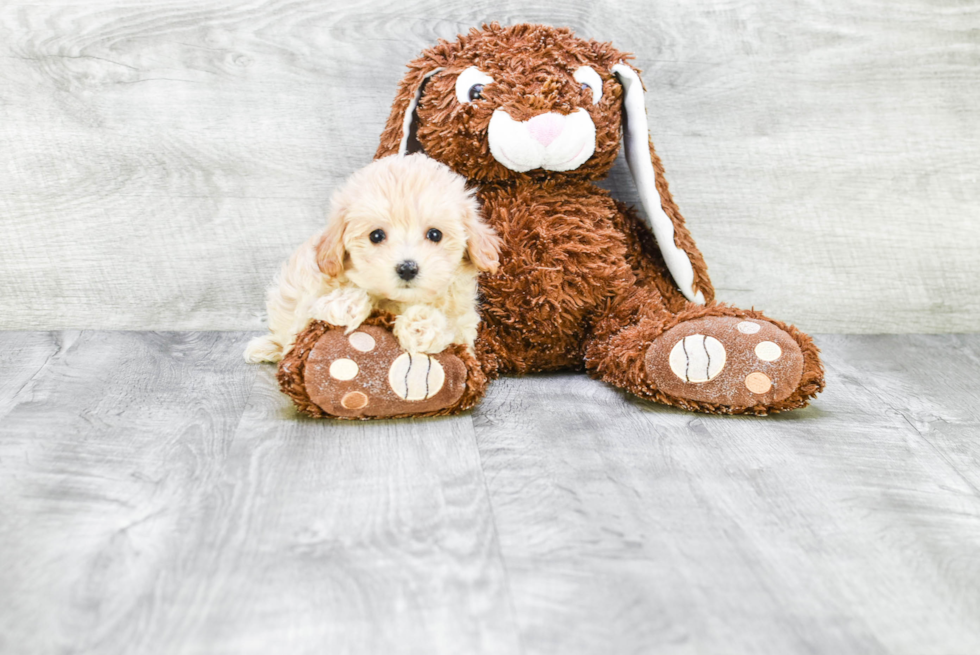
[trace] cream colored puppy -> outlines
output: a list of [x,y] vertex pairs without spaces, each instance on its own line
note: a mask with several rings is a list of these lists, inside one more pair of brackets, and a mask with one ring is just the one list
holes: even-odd
[[479,217],[479,205],[462,178],[443,165],[421,154],[384,157],[359,170],[333,195],[326,230],[310,238],[287,260],[266,297],[270,335],[254,338],[245,349],[246,362],[278,362],[291,348],[297,336],[313,318],[353,331],[376,309],[396,314],[394,333],[403,349],[413,353],[436,353],[455,343],[473,347],[479,321],[477,309],[477,278],[481,271],[496,271],[500,239]]

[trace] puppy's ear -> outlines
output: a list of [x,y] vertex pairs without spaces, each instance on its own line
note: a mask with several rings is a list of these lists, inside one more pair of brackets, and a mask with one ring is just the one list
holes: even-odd
[[502,242],[493,229],[480,218],[478,203],[474,199],[467,207],[463,220],[467,235],[467,256],[477,269],[491,273],[496,272],[499,264],[499,253]]
[[346,209],[333,203],[326,230],[321,235],[316,245],[316,261],[319,269],[325,276],[336,277],[343,273],[346,253],[343,240],[346,223]]

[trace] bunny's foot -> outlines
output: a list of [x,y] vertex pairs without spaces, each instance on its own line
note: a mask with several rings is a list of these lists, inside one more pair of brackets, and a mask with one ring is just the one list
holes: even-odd
[[803,407],[824,387],[823,372],[817,349],[808,335],[794,328],[772,320],[757,312],[722,306],[692,308],[659,324],[653,321],[625,328],[605,341],[593,344],[588,351],[587,366],[594,375],[645,398],[695,411],[731,414],[764,414]]
[[676,325],[654,340],[645,353],[645,368],[651,382],[663,393],[683,399],[732,407],[768,406],[786,399],[797,389],[802,377],[804,363],[801,348],[789,334],[768,321],[723,316],[694,319]]
[[311,416],[350,419],[362,419],[441,415],[460,412],[473,406],[482,395],[487,382],[475,357],[462,346],[452,346],[437,354],[411,354],[402,350],[386,322],[372,319],[350,334],[344,334],[344,330],[316,320],[298,337],[295,345],[279,365],[278,377],[281,389],[292,397],[298,409]]

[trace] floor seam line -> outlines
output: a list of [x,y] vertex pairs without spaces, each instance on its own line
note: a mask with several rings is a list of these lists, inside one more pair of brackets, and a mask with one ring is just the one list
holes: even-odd
[[[58,355],[63,350],[63,343],[59,338],[56,348],[44,361],[32,375],[25,381],[23,385],[14,392],[10,397],[11,406],[10,411],[13,411],[16,407],[16,400],[21,393],[33,382],[37,379],[40,374],[48,367],[52,359]],[[62,335],[66,330],[50,331],[49,334],[56,335]],[[0,416],[7,416],[8,412]]]
[[496,513],[489,486],[482,453],[477,436],[477,426],[472,413],[469,416],[472,429],[473,444],[477,455],[481,477],[487,501],[494,537],[498,552],[506,586],[508,603],[510,608],[512,621],[519,651],[523,655],[527,652],[524,644],[523,635],[518,623],[516,606],[514,600],[511,573],[502,547]]
[[[909,416],[907,416],[903,410],[893,406],[886,397],[877,393],[872,389],[866,386],[860,378],[855,378],[854,381],[857,385],[879,401],[887,409],[896,413],[911,430],[921,442],[925,444],[933,453],[937,457],[946,464],[965,485],[972,490],[975,497],[980,498],[980,490],[972,482],[967,479],[957,466],[954,465],[914,424]],[[824,365],[829,369],[829,362]]]

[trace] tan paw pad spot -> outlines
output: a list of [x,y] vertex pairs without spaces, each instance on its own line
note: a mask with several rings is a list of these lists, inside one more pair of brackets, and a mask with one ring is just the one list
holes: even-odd
[[755,394],[764,394],[770,390],[772,386],[771,380],[764,374],[760,372],[753,372],[746,377],[744,382],[747,389]]
[[776,360],[782,355],[782,350],[779,345],[771,341],[763,341],[758,344],[755,349],[755,354],[761,361],[771,362]]
[[445,382],[445,373],[441,364],[435,359],[425,354],[418,353],[414,354],[402,353],[392,364],[389,370],[389,384],[396,395],[403,399],[413,401],[426,399],[433,396],[441,390]]
[[359,369],[358,365],[352,360],[345,358],[341,358],[332,362],[329,368],[330,376],[337,380],[344,381],[350,380],[357,376]]
[[676,343],[669,356],[669,364],[672,371],[677,377],[686,382],[697,383],[709,381],[717,376],[721,372],[725,365],[727,355],[724,347],[717,339],[700,334],[696,334],[685,337]]
[[348,337],[349,344],[355,349],[361,352],[371,352],[376,346],[375,339],[365,332],[355,332]]
[[754,334],[760,331],[761,327],[758,323],[747,321],[742,321],[736,325],[738,331],[744,334]]
[[368,403],[368,398],[364,393],[355,391],[345,394],[341,400],[341,405],[345,408],[354,410],[364,408]]

